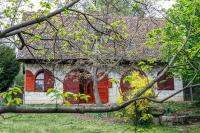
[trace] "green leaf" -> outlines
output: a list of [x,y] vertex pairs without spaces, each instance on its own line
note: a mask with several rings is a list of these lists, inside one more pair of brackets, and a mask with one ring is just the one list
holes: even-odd
[[55,89],[51,88],[47,90],[46,95],[48,95],[54,92],[54,90]]
[[119,84],[121,82],[119,80],[114,77],[111,79],[111,82],[114,84]]
[[71,103],[69,101],[65,101],[65,105],[67,106],[71,106]]
[[87,103],[90,96],[88,95],[82,94],[80,97],[80,99],[86,101]]
[[75,94],[70,92],[66,92],[62,95],[66,98],[74,98]]
[[141,60],[138,64],[139,66],[144,65],[146,65],[146,63],[142,61]]
[[36,41],[41,40],[42,37],[39,35],[35,35],[34,37]]
[[13,103],[17,104],[21,104],[22,103],[22,99],[20,98],[15,98],[14,100],[16,101]]
[[151,64],[155,63],[157,61],[156,58],[153,58],[146,60]]
[[11,95],[7,95],[6,98],[7,102],[10,102],[12,100],[12,96]]

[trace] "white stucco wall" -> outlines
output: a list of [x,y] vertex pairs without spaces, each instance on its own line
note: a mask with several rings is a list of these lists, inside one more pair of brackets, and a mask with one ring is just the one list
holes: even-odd
[[[52,101],[49,95],[47,97],[45,92],[26,92],[25,90],[24,97],[24,103],[27,104],[40,104],[55,103],[55,101]],[[158,94],[158,99],[162,99],[170,95],[183,88],[182,83],[182,78],[181,80],[180,76],[175,76],[174,81],[174,85],[175,89],[173,90],[163,90],[157,91],[159,90],[154,91]],[[54,76],[62,80],[64,79],[66,74],[72,70],[75,69],[73,66],[65,65],[59,65],[54,71]],[[119,94],[119,85],[113,83],[112,88],[109,88],[109,100],[108,104],[113,104],[117,102],[117,98]],[[26,70],[30,70],[35,74],[38,70],[42,69],[41,66],[40,66],[36,64],[25,64],[25,68]],[[108,77],[110,78],[114,78],[118,80],[120,80],[121,76],[123,73],[124,72],[119,73],[121,72],[112,71],[109,75]],[[152,79],[157,76],[157,74],[160,70],[160,68],[154,68],[151,72],[147,73],[148,77]],[[169,100],[176,101],[183,101],[183,91],[175,96],[169,99]],[[56,79],[55,80],[54,88],[63,88],[63,83]],[[44,68],[47,69],[51,71],[52,69],[51,64]],[[84,67],[84,69],[90,72],[91,72],[91,68],[89,67]],[[58,101],[58,103],[62,103],[63,101],[62,99]]]
[[[119,86],[120,88],[119,84],[114,84],[113,82],[112,87],[113,88],[109,88],[109,103],[112,104],[117,103],[117,98],[119,94]],[[121,76],[122,75],[116,72],[112,72],[108,75],[110,79],[111,78],[115,78],[116,80],[120,80]]]
[[[158,95],[157,98],[158,99],[163,99],[180,90],[183,89],[183,85],[181,76],[175,73],[173,73],[174,77],[174,90],[155,90],[156,95]],[[183,92],[180,92],[180,93],[174,96],[167,101],[183,101],[184,99],[184,97]],[[147,74],[152,78],[155,78],[156,77],[158,72],[161,71],[161,68],[158,67],[158,68],[155,69],[155,68],[151,71],[152,72]]]
[[[177,77],[175,77],[174,80],[174,88],[176,89],[172,90],[157,90],[156,93],[158,95],[158,99],[162,99],[167,97],[182,89],[183,89],[182,80],[181,78]],[[184,100],[183,91],[178,94],[169,99],[169,101],[182,101]]]
[[[46,92],[25,92],[24,95],[24,103],[27,104],[54,104],[57,102],[50,97],[53,95],[48,95],[47,97]],[[61,99],[57,100],[58,105],[59,104],[62,104],[63,103],[63,99]]]
[[[46,93],[47,92],[29,92],[25,91],[24,94],[24,103],[27,104],[49,104],[54,103],[57,101],[52,101],[51,96],[47,96]],[[64,79],[64,74],[62,73],[66,73],[70,70],[69,69],[66,65],[65,68],[63,65],[59,65],[59,67],[54,71],[54,75],[60,79]],[[25,70],[31,70],[32,73],[35,74],[37,73],[37,71],[42,69],[40,65],[34,64],[25,64]],[[54,88],[62,88],[63,86],[63,84],[57,79],[55,79]],[[45,69],[47,69],[51,71],[52,71],[52,66],[50,65],[46,66],[45,65]],[[59,103],[63,103],[63,99],[61,99],[57,102]]]

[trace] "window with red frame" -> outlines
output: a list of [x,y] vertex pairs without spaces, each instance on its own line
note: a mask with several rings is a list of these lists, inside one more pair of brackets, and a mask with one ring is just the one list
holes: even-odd
[[38,91],[44,91],[45,87],[45,80],[44,71],[42,71],[36,75],[35,84],[35,90]]
[[[167,72],[161,76],[158,80],[157,82],[158,90],[174,90],[174,81],[173,74],[171,72]],[[158,75],[160,73],[159,71]]]
[[43,70],[41,70],[36,74],[35,79],[35,91],[45,91],[46,93],[47,89],[52,88],[54,88],[54,79],[53,74],[49,71]]

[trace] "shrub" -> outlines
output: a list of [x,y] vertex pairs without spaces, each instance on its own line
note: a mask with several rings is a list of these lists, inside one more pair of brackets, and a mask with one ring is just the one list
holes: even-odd
[[13,48],[7,47],[9,46],[0,45],[0,92],[2,92],[8,90],[8,89],[12,84],[16,75],[18,74],[19,70],[19,63],[16,59],[16,56]]
[[196,91],[196,96],[193,103],[193,106],[198,107],[200,107],[200,88],[197,88]]
[[[116,116],[121,117],[123,118],[125,122],[132,121],[137,121],[140,123],[148,123],[152,120],[153,116],[149,113],[150,102],[148,100],[144,99],[141,99],[131,104],[121,111],[115,113]],[[132,98],[133,97],[144,87],[148,84],[149,81],[148,78],[142,75],[137,71],[133,71],[130,75],[125,78],[125,80],[129,82],[131,86],[131,88],[127,91],[122,93],[122,91],[120,94],[118,98],[118,104],[122,104],[125,101]],[[146,96],[150,97],[154,96],[154,92],[152,88],[148,90],[141,96]]]
[[14,88],[11,88],[8,90],[4,92],[1,92],[0,94],[1,100],[0,105],[5,105],[9,106],[21,104],[22,103],[22,99],[17,97],[16,96],[20,94],[21,93],[22,93],[21,89],[17,87],[12,87]]
[[20,73],[15,77],[15,85],[21,87],[25,86],[24,85],[24,76],[22,72],[18,72]]

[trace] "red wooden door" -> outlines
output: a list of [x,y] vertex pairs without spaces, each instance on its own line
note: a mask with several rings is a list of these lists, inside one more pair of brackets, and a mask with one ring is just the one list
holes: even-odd
[[[64,92],[71,92],[76,94],[80,92],[79,79],[79,73],[77,72],[72,72],[67,75],[66,76],[64,80],[64,85],[63,83],[64,87]],[[72,100],[74,99],[67,99],[72,103],[77,103],[79,102]]]
[[94,103],[94,99],[93,88],[93,84],[92,80],[88,79],[87,78],[84,82],[84,93],[85,95],[89,95],[90,96],[88,100],[88,103]]
[[[64,83],[64,92],[71,92],[76,94],[81,93],[85,93],[83,94],[88,95],[90,96],[87,103],[94,103],[93,86],[92,80],[90,79],[81,79],[81,71],[76,70],[78,71],[73,71],[68,74],[65,78]],[[87,102],[82,100],[78,101],[74,101],[73,99],[69,99],[70,102],[73,103],[85,103]]]
[[[80,79],[80,74],[82,74],[78,71],[72,71],[74,72],[70,72],[65,78],[64,83],[64,92],[70,92],[78,94],[76,93],[83,93],[90,96],[87,103],[94,103],[95,101],[93,89],[93,81],[90,79]],[[98,89],[101,101],[103,104],[108,103],[108,88],[111,88],[112,85],[107,76],[106,75],[103,79],[98,82]],[[78,103],[78,102],[79,101],[75,101],[71,99],[69,101],[72,103]],[[79,103],[86,103],[85,101],[81,100]]]

